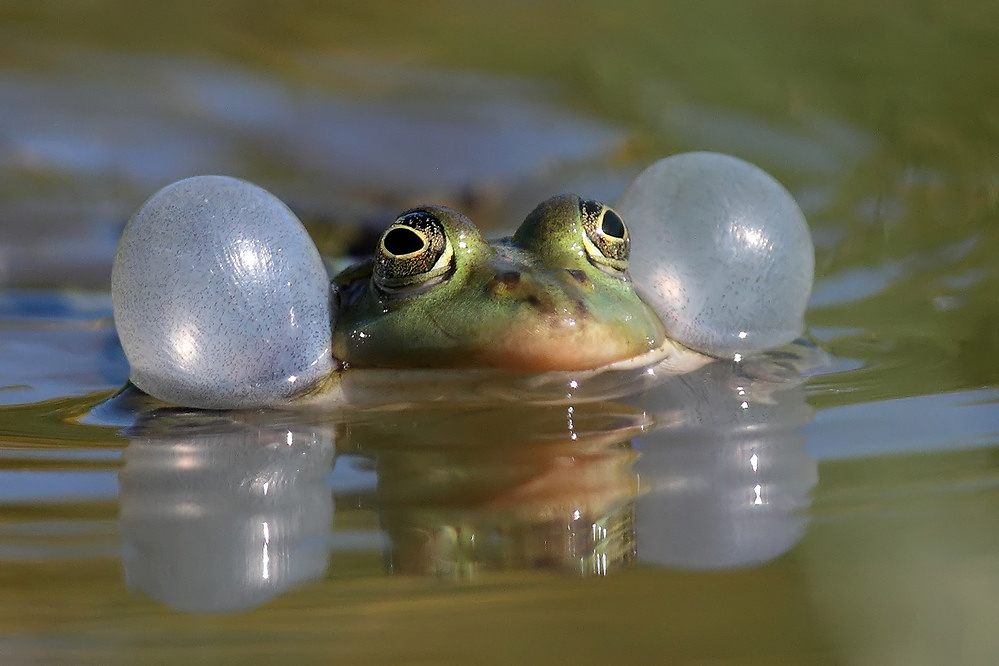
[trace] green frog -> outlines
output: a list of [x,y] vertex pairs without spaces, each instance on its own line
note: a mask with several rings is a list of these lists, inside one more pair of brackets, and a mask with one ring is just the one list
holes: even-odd
[[[787,191],[757,168],[726,156],[694,152],[661,160],[639,175],[619,204],[641,238],[632,257],[630,233],[621,215],[601,203],[567,194],[540,204],[510,238],[488,243],[467,219],[452,209],[434,206],[411,209],[394,220],[380,238],[373,259],[330,277],[315,244],[291,210],[270,193],[248,182],[224,176],[196,176],[169,185],[150,197],[126,225],[114,260],[111,291],[116,328],[136,386],[163,401],[190,407],[224,409],[287,405],[326,395],[328,404],[355,404],[361,392],[383,401],[390,393],[404,400],[443,400],[472,391],[489,398],[501,389],[515,399],[566,399],[583,391],[602,396],[638,390],[661,375],[686,373],[716,358],[734,359],[792,341],[803,329],[803,315],[812,284],[813,250],[806,222]],[[649,303],[639,297],[629,276],[629,266]]]
[[345,367],[392,368],[490,367],[534,372],[593,369],[650,352],[664,344],[665,331],[657,315],[637,295],[627,271],[631,240],[623,218],[606,205],[570,194],[549,199],[535,208],[512,236],[488,243],[467,217],[447,207],[431,206],[418,207],[401,214],[380,237],[373,258],[333,277],[335,307],[331,352]]

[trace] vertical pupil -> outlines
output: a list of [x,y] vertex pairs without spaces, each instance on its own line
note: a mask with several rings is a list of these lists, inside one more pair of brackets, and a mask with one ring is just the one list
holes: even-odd
[[604,214],[601,227],[604,234],[616,238],[623,239],[625,235],[625,228],[622,218],[612,210],[607,209]]
[[397,256],[407,255],[424,249],[426,244],[422,236],[411,229],[404,227],[395,227],[387,232],[383,240],[383,245],[386,251]]

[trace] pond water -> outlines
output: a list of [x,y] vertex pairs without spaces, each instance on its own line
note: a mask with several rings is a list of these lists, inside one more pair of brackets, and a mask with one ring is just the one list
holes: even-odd
[[[75,6],[43,1],[0,9],[0,663],[232,663],[239,659],[349,663],[648,663],[985,664],[999,657],[999,214],[999,6],[992,2],[762,3],[422,3],[419,8],[378,2],[344,8],[310,3],[142,3],[102,0]],[[613,203],[637,171],[667,153],[713,149],[755,162],[782,180],[803,206],[816,241],[817,279],[806,320],[818,349],[802,344],[745,364],[719,363],[626,395],[539,405],[508,398],[533,386],[472,382],[473,399],[316,411],[220,413],[168,409],[122,388],[129,373],[110,318],[109,272],[117,236],[129,214],[157,188],[186,175],[215,172],[249,178],[290,202],[328,257],[361,250],[388,218],[416,201],[452,204],[492,231],[512,227],[542,198],[568,190]]]

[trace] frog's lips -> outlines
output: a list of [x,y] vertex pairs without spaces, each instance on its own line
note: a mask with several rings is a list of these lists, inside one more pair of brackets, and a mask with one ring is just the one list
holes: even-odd
[[635,337],[626,323],[611,325],[595,325],[591,322],[580,322],[567,318],[557,326],[541,326],[531,329],[521,328],[497,335],[489,348],[470,352],[469,362],[474,365],[515,370],[540,372],[562,370],[589,370],[643,354],[657,347],[662,341],[651,336]]

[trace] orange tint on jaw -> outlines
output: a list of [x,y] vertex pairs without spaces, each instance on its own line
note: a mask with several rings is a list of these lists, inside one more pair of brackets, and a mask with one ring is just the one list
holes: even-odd
[[609,330],[602,326],[578,326],[572,327],[526,331],[492,341],[491,348],[474,354],[474,359],[468,359],[475,365],[533,372],[568,370],[589,370],[634,357],[654,349],[659,341],[648,339],[637,340],[629,337],[626,331]]

